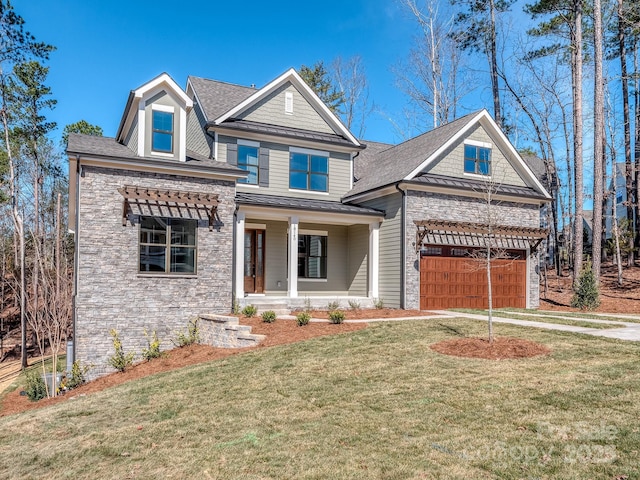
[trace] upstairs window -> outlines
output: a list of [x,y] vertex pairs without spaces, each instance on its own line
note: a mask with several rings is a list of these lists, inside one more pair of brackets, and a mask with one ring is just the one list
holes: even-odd
[[617,192],[616,197],[616,203],[619,204],[623,203],[623,193],[621,192]]
[[152,150],[158,152],[169,153],[173,153],[173,133],[174,131],[173,122],[174,113],[154,109],[152,113]]
[[196,273],[196,242],[197,220],[185,219],[149,217],[143,216],[141,220],[139,234],[139,273],[148,273],[191,274]]
[[298,277],[309,279],[327,279],[327,235],[299,235],[298,244]]
[[491,174],[491,149],[489,148],[474,145],[464,144],[464,172],[474,174],[487,176]]
[[295,151],[291,151],[290,156],[290,189],[307,190],[321,192],[328,192],[328,154],[322,154],[304,153]]
[[257,185],[259,181],[259,147],[253,146],[238,144],[238,150],[237,166],[240,168],[249,172],[247,178],[238,180],[239,183],[243,183]]

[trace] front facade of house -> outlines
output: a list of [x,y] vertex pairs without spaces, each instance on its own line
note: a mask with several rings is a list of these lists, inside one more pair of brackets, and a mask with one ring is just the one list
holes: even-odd
[[[482,222],[483,184],[489,178],[501,178],[494,204],[501,246],[517,253],[518,269],[503,289],[517,305],[537,307],[536,241],[539,236],[539,208],[549,197],[484,110],[400,145],[361,144],[292,69],[259,90],[190,76],[184,91],[166,73],[131,92],[115,139],[71,134],[68,147],[70,166],[70,218],[76,242],[74,321],[75,356],[83,363],[95,365],[94,376],[110,371],[105,363],[112,350],[109,329],[120,331],[126,349],[140,350],[146,345],[144,332],[156,331],[161,339],[170,339],[197,314],[229,312],[235,304],[279,302],[289,308],[310,302],[323,308],[328,301],[353,299],[365,307],[381,298],[387,306],[402,308],[434,308],[425,262],[439,256],[438,270],[452,256],[461,257],[478,248],[479,235],[464,232]],[[448,288],[465,297],[464,286],[451,284]]]

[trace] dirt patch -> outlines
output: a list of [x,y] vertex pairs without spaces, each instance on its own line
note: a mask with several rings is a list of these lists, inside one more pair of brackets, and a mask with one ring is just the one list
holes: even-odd
[[[610,264],[603,264],[601,268],[600,305],[595,311],[613,313],[640,314],[640,266],[623,268],[623,283],[620,287],[617,282],[617,267]],[[571,301],[573,294],[571,272],[565,270],[562,276],[557,276],[555,270],[547,270],[546,288],[543,280],[541,283],[540,296],[540,309],[545,310],[570,311],[580,311],[571,307]]]
[[431,345],[431,349],[439,353],[452,356],[498,360],[522,358],[527,358],[546,354],[550,353],[550,349],[543,345],[527,340],[517,338],[505,337],[495,338],[493,343],[489,343],[488,339],[483,339],[482,338],[456,338],[447,340]]

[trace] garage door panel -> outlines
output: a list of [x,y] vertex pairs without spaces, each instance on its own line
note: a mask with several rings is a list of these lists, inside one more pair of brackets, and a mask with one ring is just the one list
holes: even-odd
[[[474,308],[488,308],[488,301],[486,272],[482,267],[482,262],[475,261],[468,258],[452,257],[422,257],[420,263],[420,297],[420,309]],[[493,304],[494,308],[515,307],[524,308],[526,303],[526,260],[493,260],[492,265],[492,278]]]

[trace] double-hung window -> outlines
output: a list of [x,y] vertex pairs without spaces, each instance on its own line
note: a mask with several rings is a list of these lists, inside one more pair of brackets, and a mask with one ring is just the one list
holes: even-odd
[[196,273],[196,245],[197,220],[153,217],[142,216],[140,224],[139,237],[139,273],[148,273],[191,274]]
[[328,170],[329,168],[328,153],[324,152],[312,152],[292,149],[290,153],[290,180],[289,185],[291,189],[295,189],[322,192],[328,192]]
[[247,178],[237,180],[241,183],[256,185],[259,183],[259,148],[257,145],[249,144],[244,144],[239,142],[237,152],[237,166],[240,168],[249,172]]
[[482,175],[486,176],[491,174],[491,148],[469,144],[464,144],[464,172],[467,173]]
[[163,109],[152,109],[152,150],[156,152],[169,153],[173,153],[174,143],[173,139],[174,133],[174,113]]
[[327,279],[327,235],[317,235],[301,234],[298,238],[298,277],[309,279]]

